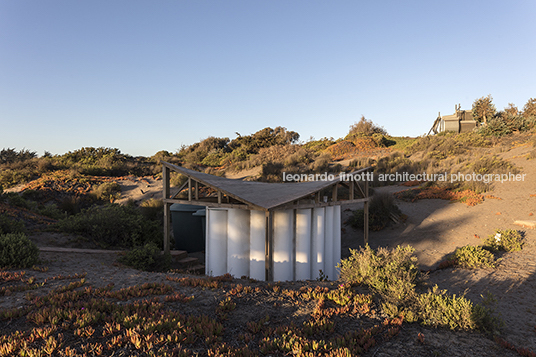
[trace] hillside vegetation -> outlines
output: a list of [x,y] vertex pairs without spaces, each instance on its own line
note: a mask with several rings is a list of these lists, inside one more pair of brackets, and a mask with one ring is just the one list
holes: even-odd
[[[122,192],[116,181],[125,176],[162,176],[161,160],[221,176],[245,170],[258,169],[248,180],[282,182],[283,172],[304,174],[349,172],[355,169],[372,166],[375,180],[373,186],[392,184],[398,180],[380,180],[380,176],[404,172],[410,174],[465,174],[475,172],[482,175],[518,174],[520,169],[499,156],[500,151],[524,143],[535,146],[536,100],[531,98],[520,112],[512,103],[502,111],[496,111],[491,96],[476,99],[473,105],[473,117],[484,124],[472,132],[460,134],[449,133],[413,138],[390,136],[386,130],[364,117],[352,125],[344,139],[325,138],[300,142],[300,134],[282,127],[266,128],[249,135],[238,135],[233,140],[211,136],[193,145],[181,147],[176,153],[161,151],[150,157],[133,157],[115,148],[100,148],[86,147],[61,155],[46,153],[39,158],[35,152],[24,149],[5,148],[0,151],[0,204],[2,215],[0,229],[5,233],[18,233],[30,220],[32,229],[42,224],[66,231],[87,233],[86,225],[98,227],[102,231],[91,232],[92,238],[110,235],[114,227],[81,221],[95,219],[102,210],[110,210]],[[418,188],[408,189],[397,197],[408,201],[427,198],[457,199],[471,205],[478,204],[493,187],[493,181],[432,181],[406,184],[421,184]],[[152,220],[156,227],[161,226],[161,203],[156,200],[138,208],[133,202],[127,203],[127,208],[113,210],[114,214],[124,218],[125,225],[139,227],[139,232],[130,232],[129,236],[138,238],[125,239],[120,234],[102,245],[136,246],[158,241],[141,222],[145,219]],[[396,212],[396,208],[378,206],[377,216],[372,212],[371,217],[385,216],[380,212]],[[172,177],[172,184],[180,185],[185,179],[175,172]],[[16,193],[2,191],[25,183]],[[536,148],[526,158],[536,159]],[[383,227],[385,222],[375,222],[373,227]]]

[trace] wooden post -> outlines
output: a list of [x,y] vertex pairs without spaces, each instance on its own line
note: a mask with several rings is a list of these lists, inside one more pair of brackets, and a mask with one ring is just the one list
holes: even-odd
[[170,251],[170,236],[171,232],[170,225],[171,227],[170,207],[170,203],[166,202],[170,195],[170,169],[163,165],[163,191],[164,213],[164,253],[169,255]]
[[265,211],[266,220],[265,247],[265,281],[273,281],[274,277],[273,276],[273,211]]
[[338,184],[335,184],[332,189],[332,202],[334,202],[338,201]]
[[369,227],[369,198],[368,175],[367,177],[364,181],[364,196],[366,200],[365,199],[364,206],[364,242],[365,246],[368,245]]
[[188,177],[188,201],[192,201],[192,181],[190,177]]
[[199,185],[198,181],[195,181],[195,196],[194,196],[196,201],[199,200]]

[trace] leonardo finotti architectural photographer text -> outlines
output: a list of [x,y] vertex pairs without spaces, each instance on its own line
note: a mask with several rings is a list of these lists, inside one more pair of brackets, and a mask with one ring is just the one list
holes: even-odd
[[358,174],[342,173],[336,175],[331,173],[315,174],[294,174],[283,172],[283,182],[300,182],[323,181],[333,181],[337,179],[341,181],[374,181],[375,177],[379,181],[401,182],[412,181],[432,181],[449,182],[453,183],[458,182],[478,181],[486,183],[497,182],[507,182],[524,181],[526,174],[514,174],[510,173],[502,174],[494,174],[460,173],[448,173],[446,172],[442,173],[428,174],[425,172],[417,174],[411,174],[406,172],[391,174],[378,174],[376,175],[372,172],[362,172]]

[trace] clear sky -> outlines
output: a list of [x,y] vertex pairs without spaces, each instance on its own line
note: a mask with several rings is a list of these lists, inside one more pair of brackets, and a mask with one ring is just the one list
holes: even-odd
[[189,145],[211,136],[235,138],[237,132],[245,136],[266,127],[282,126],[299,133],[302,139],[345,136],[351,125],[363,115],[396,136],[415,136],[427,133],[438,113],[452,114],[456,103],[469,110],[475,99],[491,94],[498,109],[503,109],[510,101],[521,108],[536,92],[536,1],[445,1],[271,0],[75,1],[0,0],[0,148],[28,149],[42,155],[45,150],[59,155],[85,146],[118,148],[127,154],[150,156],[161,150],[175,152],[183,145]]

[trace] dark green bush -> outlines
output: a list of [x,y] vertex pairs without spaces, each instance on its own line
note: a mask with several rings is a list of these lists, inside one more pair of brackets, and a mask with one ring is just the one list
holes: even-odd
[[45,216],[58,220],[66,217],[66,212],[59,209],[57,205],[55,203],[51,203],[49,204],[41,205],[38,209],[38,213]]
[[27,237],[24,233],[9,233],[0,235],[0,267],[7,267],[26,268],[31,267],[39,262],[39,250],[35,244],[30,240]]
[[494,118],[489,120],[487,124],[480,127],[477,131],[480,135],[488,136],[501,137],[512,133],[512,129],[508,126],[506,122],[500,118]]
[[151,198],[151,199],[146,200],[141,203],[139,209],[143,216],[147,219],[151,221],[161,221],[163,218],[163,209],[164,205],[162,200],[160,199]]
[[143,246],[135,247],[124,256],[119,259],[120,262],[139,270],[150,271],[166,271],[170,269],[171,258],[170,254],[162,256],[160,249],[155,243],[151,242]]
[[36,210],[37,208],[37,204],[35,201],[27,200],[17,193],[11,192],[12,193],[8,193],[4,194],[4,198],[5,200],[9,205],[27,209],[30,210]]
[[163,235],[162,226],[159,221],[153,221],[146,219],[143,215],[136,207],[113,204],[108,204],[103,206],[96,206],[83,210],[79,213],[59,221],[56,226],[60,231],[79,234],[92,239],[98,244],[105,247],[131,247],[143,245],[149,242],[153,242],[156,244],[161,244]]
[[16,219],[4,214],[0,215],[0,234],[15,233],[22,233],[26,230],[25,229],[24,223],[20,220]]

